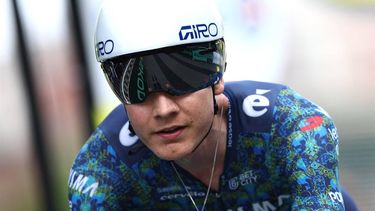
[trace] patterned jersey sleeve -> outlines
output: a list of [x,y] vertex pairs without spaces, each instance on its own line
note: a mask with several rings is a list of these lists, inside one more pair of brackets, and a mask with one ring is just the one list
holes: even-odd
[[116,168],[121,165],[117,163],[119,159],[116,158],[116,154],[112,147],[108,143],[100,129],[97,129],[87,142],[81,149],[71,169],[68,183],[69,191],[68,196],[70,209],[74,211],[83,210],[120,210],[120,204],[123,188],[123,184],[119,184],[119,180],[120,174],[116,172]]
[[292,210],[344,210],[343,199],[340,191],[338,161],[338,139],[337,130],[330,116],[321,108],[298,94],[290,88],[286,88],[280,91],[277,104],[274,111],[275,121],[275,137],[280,158],[284,164],[285,168],[285,173],[289,179],[292,196]]

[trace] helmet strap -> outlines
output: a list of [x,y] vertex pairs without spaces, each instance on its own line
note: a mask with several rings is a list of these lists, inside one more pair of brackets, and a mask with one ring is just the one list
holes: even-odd
[[128,128],[130,132],[132,135],[136,135],[136,134],[132,126],[130,120],[129,123]]
[[203,141],[209,134],[212,128],[214,120],[214,116],[217,114],[219,109],[218,106],[217,102],[215,97],[214,86],[212,86],[213,95],[214,107],[214,113],[212,121],[209,129],[205,135],[201,140],[197,146],[196,146],[192,152],[193,152],[200,146]]
[[215,96],[214,88],[214,84],[212,87],[213,95],[214,109],[214,114],[215,116],[218,112],[218,108],[219,110],[218,106]]

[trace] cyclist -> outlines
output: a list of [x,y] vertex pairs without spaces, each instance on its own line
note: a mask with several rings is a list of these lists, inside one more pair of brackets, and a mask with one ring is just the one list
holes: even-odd
[[222,76],[226,68],[226,55],[222,20],[214,3],[207,0],[178,1],[174,0],[148,1],[110,0],[105,2],[99,14],[95,37],[96,55],[111,88],[123,104],[114,109],[92,135],[80,151],[71,169],[69,180],[69,199],[71,210],[267,210],[345,210],[339,181],[338,158],[338,139],[337,130],[331,118],[322,108],[305,98],[289,87],[279,84],[250,81],[229,82],[225,83]]

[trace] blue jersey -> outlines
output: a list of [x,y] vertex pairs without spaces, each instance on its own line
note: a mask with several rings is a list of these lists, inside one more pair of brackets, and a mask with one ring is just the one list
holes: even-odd
[[[206,206],[206,210],[253,210],[257,211],[286,210],[345,210],[339,182],[338,159],[338,139],[337,130],[328,114],[321,108],[286,86],[277,84],[249,81],[226,83],[224,93],[229,100],[229,106],[227,114],[227,147],[224,170],[220,178],[219,190],[210,192]],[[170,161],[162,160],[152,153],[128,128],[129,122],[123,106],[118,106],[95,131],[80,151],[72,167],[69,178],[69,198],[71,210],[195,210],[194,206],[171,166]],[[205,198],[207,187],[188,172],[177,166],[183,180],[199,208],[201,207]]]

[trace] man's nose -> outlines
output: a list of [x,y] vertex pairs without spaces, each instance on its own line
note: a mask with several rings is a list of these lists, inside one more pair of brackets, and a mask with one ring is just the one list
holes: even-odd
[[178,105],[175,101],[175,97],[167,93],[163,92],[155,92],[151,96],[150,95],[153,106],[153,113],[154,117],[162,118],[170,116],[177,113],[180,109]]

